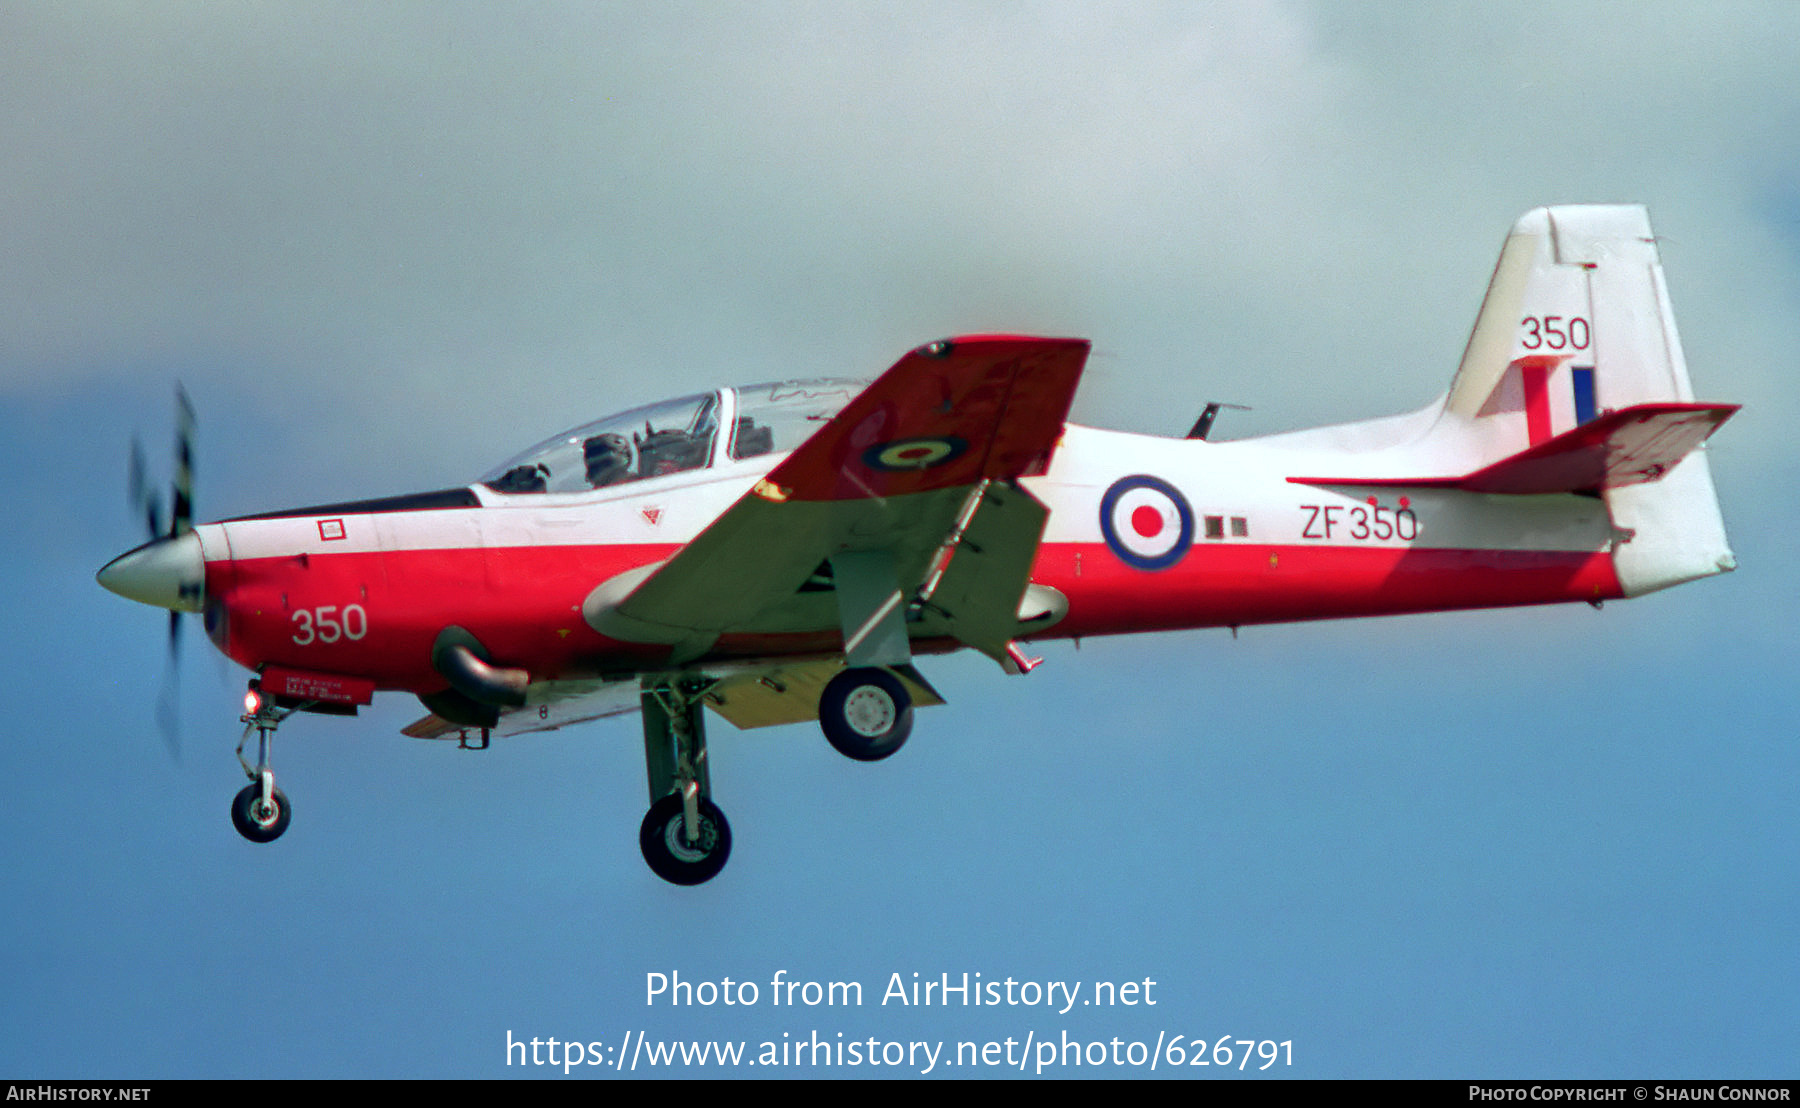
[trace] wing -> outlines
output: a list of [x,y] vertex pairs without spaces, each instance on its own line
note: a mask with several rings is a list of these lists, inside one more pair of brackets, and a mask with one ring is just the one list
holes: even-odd
[[[1047,512],[1030,495],[1006,482],[1044,472],[1059,439],[1090,344],[1083,340],[977,335],[931,344],[908,353],[671,560],[622,575],[596,589],[582,609],[590,627],[620,641],[669,644],[673,665],[704,657],[724,635],[764,636],[840,629],[854,664],[904,664],[903,607],[929,583],[949,578],[961,596],[980,594],[980,634],[950,614],[937,613],[939,628],[985,650],[993,647],[998,622],[1009,639]],[[991,555],[949,549],[978,523],[992,533]]]

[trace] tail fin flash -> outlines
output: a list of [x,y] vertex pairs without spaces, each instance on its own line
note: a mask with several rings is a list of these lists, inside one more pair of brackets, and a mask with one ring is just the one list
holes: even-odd
[[[1554,451],[1576,428],[1631,408],[1668,410],[1694,399],[1648,214],[1642,206],[1595,205],[1539,208],[1518,219],[1504,248],[1444,409],[1477,466],[1498,468],[1522,453]],[[1658,480],[1614,484],[1603,492],[1621,538],[1614,563],[1628,596],[1734,569],[1704,450],[1691,449]]]

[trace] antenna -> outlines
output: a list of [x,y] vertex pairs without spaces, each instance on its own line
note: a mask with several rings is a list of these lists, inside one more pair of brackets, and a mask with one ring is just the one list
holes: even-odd
[[1220,402],[1207,402],[1200,416],[1186,436],[1189,440],[1207,440],[1217,416],[1222,409],[1245,411],[1252,410],[1249,406]]

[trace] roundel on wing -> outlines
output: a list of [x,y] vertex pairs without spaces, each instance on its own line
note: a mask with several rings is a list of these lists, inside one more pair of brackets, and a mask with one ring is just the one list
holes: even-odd
[[1158,570],[1169,568],[1179,562],[1191,545],[1194,533],[1194,519],[1191,509],[1179,491],[1166,482],[1152,476],[1138,475],[1121,479],[1109,487],[1101,501],[1099,519],[1102,534],[1109,548],[1125,563],[1139,569]]
[[966,451],[967,443],[959,437],[942,437],[909,439],[880,443],[866,450],[863,455],[864,464],[874,469],[890,471],[911,471],[927,469],[951,461]]

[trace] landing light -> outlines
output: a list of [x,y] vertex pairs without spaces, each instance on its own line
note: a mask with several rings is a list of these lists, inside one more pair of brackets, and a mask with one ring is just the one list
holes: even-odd
[[244,699],[245,715],[254,716],[258,714],[262,706],[262,699],[258,690],[252,688],[246,692]]

